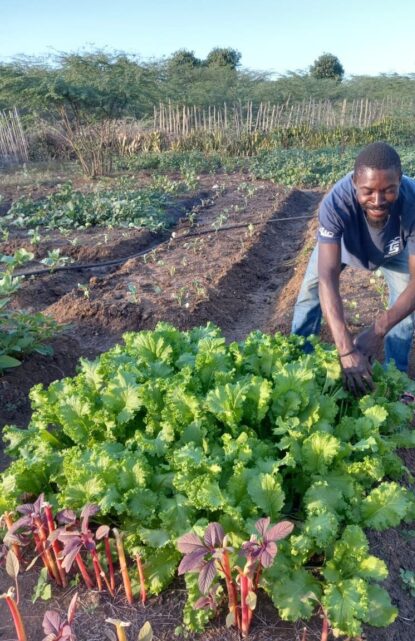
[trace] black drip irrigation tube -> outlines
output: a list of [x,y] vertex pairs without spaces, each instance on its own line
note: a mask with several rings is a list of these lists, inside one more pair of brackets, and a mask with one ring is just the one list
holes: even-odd
[[[100,268],[109,266],[120,265],[130,260],[144,256],[152,252],[155,248],[160,246],[160,243],[156,243],[152,247],[125,257],[97,263],[78,264],[74,264],[57,267],[52,270],[48,268],[21,272],[16,271],[13,275],[26,277],[31,276],[54,273],[62,271],[68,271]],[[266,221],[243,223],[225,226],[215,229],[202,230],[178,236],[172,235],[168,242],[180,242],[192,238],[208,234],[216,233],[241,228],[258,225],[283,222],[297,220],[310,220],[315,217],[311,214],[306,216],[298,216],[279,218],[272,218]]]

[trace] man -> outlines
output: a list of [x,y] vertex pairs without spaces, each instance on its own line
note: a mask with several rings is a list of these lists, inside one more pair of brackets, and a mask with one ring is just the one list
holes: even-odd
[[[331,332],[340,357],[346,387],[356,395],[364,393],[372,388],[371,361],[378,354],[384,339],[386,363],[393,359],[399,370],[407,371],[414,329],[415,291],[415,180],[402,174],[400,157],[394,149],[385,143],[379,142],[366,146],[356,159],[354,170],[338,181],[322,201],[319,211],[318,243],[311,257],[294,310],[292,332],[304,336],[319,333],[322,310]],[[339,288],[340,273],[346,265],[369,270],[381,269],[389,288],[389,308],[376,316],[374,323],[359,334],[354,340],[346,326]]]

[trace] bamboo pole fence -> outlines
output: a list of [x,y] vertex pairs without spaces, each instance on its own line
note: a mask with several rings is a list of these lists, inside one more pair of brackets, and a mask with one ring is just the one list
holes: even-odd
[[231,129],[239,133],[260,131],[265,133],[277,128],[284,128],[306,126],[312,128],[321,128],[352,127],[365,128],[391,117],[413,118],[415,114],[415,99],[399,100],[390,98],[381,100],[371,100],[364,98],[351,100],[345,99],[339,101],[317,100],[311,98],[300,102],[293,102],[289,100],[281,104],[272,104],[266,101],[255,105],[251,100],[243,105],[239,102],[232,104],[209,105],[204,107],[193,105],[175,104],[171,101],[154,106],[153,121],[153,129],[169,134],[186,134],[200,130],[215,132]]
[[0,164],[7,164],[18,163],[28,161],[29,157],[28,152],[28,146],[19,115],[16,108],[14,110],[6,111],[0,111]]

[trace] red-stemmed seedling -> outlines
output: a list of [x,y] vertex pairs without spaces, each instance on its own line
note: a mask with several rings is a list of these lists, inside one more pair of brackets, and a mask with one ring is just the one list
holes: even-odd
[[4,523],[10,535],[14,540],[14,542],[10,542],[13,550],[18,560],[21,562],[20,542],[19,538],[14,538],[11,532],[14,523],[13,516],[13,512],[5,512],[0,518],[0,528]]
[[147,596],[145,582],[145,578],[143,565],[141,555],[136,552],[135,557],[138,572],[138,576],[140,585],[140,592],[141,602],[143,606],[145,605]]
[[222,527],[219,523],[211,523],[207,527],[202,540],[193,531],[180,537],[177,542],[177,547],[184,555],[178,569],[179,575],[188,572],[199,572],[198,586],[201,592],[207,594],[212,583],[219,571],[225,580],[227,590],[230,619],[239,628],[239,620],[237,586],[232,576],[229,553],[233,550],[227,546],[227,538]]
[[81,556],[81,550],[84,549],[91,555],[98,591],[102,591],[102,580],[103,578],[108,590],[113,597],[114,592],[101,565],[96,548],[95,537],[93,533],[89,528],[89,521],[90,517],[96,514],[100,509],[98,505],[88,504],[83,509],[81,513],[81,530],[73,530],[61,529],[57,530],[55,535],[63,544],[63,549],[60,554],[63,559],[62,566],[68,574],[74,561],[76,561],[86,584],[88,588],[92,588],[93,585],[85,566],[82,561]]
[[50,577],[55,580],[58,585],[62,585],[62,583],[58,567],[54,558],[50,551],[50,546],[48,540],[48,529],[46,517],[43,508],[44,500],[44,496],[42,493],[34,503],[29,503],[18,506],[16,510],[23,515],[17,521],[12,524],[8,534],[11,538],[20,529],[24,530],[23,535],[32,534],[35,542],[35,548],[37,553],[41,557]]
[[129,577],[127,564],[126,560],[124,547],[121,533],[115,528],[113,528],[120,566],[121,573],[125,592],[128,603],[131,604],[133,603],[133,597],[130,578]]
[[259,537],[253,534],[248,542],[243,543],[241,550],[241,554],[246,556],[247,560],[244,569],[238,567],[240,587],[241,615],[241,631],[243,636],[247,636],[250,628],[253,612],[256,606],[256,596],[262,572],[264,568],[271,567],[273,563],[278,550],[276,542],[285,538],[292,532],[294,525],[288,521],[282,521],[273,525],[270,524],[270,517],[259,519],[255,525]]
[[95,535],[97,540],[103,539],[108,568],[110,579],[110,585],[112,590],[115,591],[115,577],[114,568],[109,539],[110,526],[106,525],[101,525],[97,530]]
[[21,615],[18,606],[19,600],[18,583],[17,579],[20,567],[19,561],[13,550],[8,550],[5,556],[6,560],[6,571],[9,576],[15,580],[15,588],[10,588],[7,593],[1,594],[0,598],[5,599],[11,614],[14,624],[18,641],[27,641],[26,633]]
[[52,506],[48,503],[44,501],[43,506],[47,524],[48,530],[48,539],[51,545],[61,581],[62,587],[67,587],[68,584],[66,572],[62,566],[60,555],[61,549],[58,542],[53,533],[56,531],[56,527],[53,516],[52,510]]
[[[49,537],[50,540],[58,537],[65,532],[71,531],[71,528],[76,528],[77,521],[77,517],[75,512],[69,509],[65,509],[57,513],[56,518],[61,527],[57,528]],[[71,559],[70,565],[68,560],[69,568],[72,567],[73,562],[75,562],[80,572],[85,584],[88,589],[92,589],[94,585],[83,560],[80,551]],[[62,567],[68,572],[64,566],[62,561]],[[62,558],[62,551],[60,555]]]
[[257,593],[263,569],[271,566],[277,553],[277,541],[285,538],[292,532],[294,525],[288,521],[283,521],[277,524],[271,525],[269,517],[257,520],[256,527],[258,535],[252,535],[249,541],[245,542],[242,546],[240,554],[246,557],[245,567],[241,568],[236,564],[233,569],[237,572],[237,579],[233,578],[230,560],[231,549],[227,544],[227,538],[220,523],[213,523],[209,524],[202,539],[193,532],[188,533],[179,538],[177,542],[177,547],[184,555],[178,569],[178,573],[199,572],[198,584],[200,591],[205,595],[196,602],[195,607],[217,610],[217,596],[215,586],[211,585],[217,576],[223,576],[225,580],[228,596],[229,613],[227,617],[227,625],[235,625],[245,638],[248,634],[253,614],[256,605]]
[[74,641],[75,637],[72,628],[72,624],[75,616],[78,594],[76,593],[72,599],[68,608],[67,617],[63,619],[58,612],[49,610],[45,613],[42,625],[45,636],[42,641]]
[[0,599],[5,599],[10,611],[15,627],[17,638],[18,641],[27,641],[26,633],[21,615],[18,606],[17,602],[15,599],[15,592],[14,588],[10,588],[7,593],[0,594]]

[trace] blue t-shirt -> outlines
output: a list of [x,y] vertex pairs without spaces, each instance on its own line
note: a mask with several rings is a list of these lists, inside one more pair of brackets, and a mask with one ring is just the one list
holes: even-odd
[[415,254],[415,180],[406,176],[402,177],[398,199],[391,205],[389,219],[383,228],[378,229],[369,225],[363,210],[356,197],[356,190],[352,182],[353,171],[336,183],[329,193],[324,197],[319,210],[319,222],[318,239],[319,243],[328,243],[341,244],[341,260],[343,264],[373,270],[386,263],[391,258],[402,252],[407,245],[410,254]]

